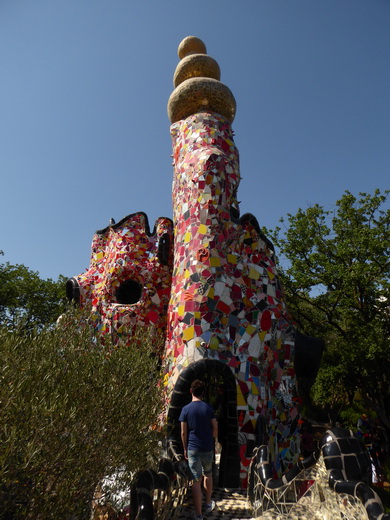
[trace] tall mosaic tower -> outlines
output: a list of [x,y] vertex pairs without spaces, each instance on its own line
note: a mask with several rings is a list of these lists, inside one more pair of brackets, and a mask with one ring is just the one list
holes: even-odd
[[[271,448],[276,470],[295,460],[298,451],[294,361],[295,332],[286,308],[276,268],[274,251],[271,243],[261,232],[257,221],[250,213],[240,217],[237,195],[240,180],[239,155],[234,142],[232,124],[236,110],[236,102],[229,88],[220,81],[220,69],[217,62],[206,54],[205,44],[196,37],[187,37],[181,43],[178,50],[180,60],[174,75],[174,90],[168,102],[168,114],[171,121],[174,173],[172,196],[174,216],[174,258],[171,295],[168,312],[166,357],[168,362],[167,384],[182,393],[182,372],[202,360],[214,361],[212,366],[203,362],[199,373],[213,371],[215,392],[223,394],[226,389],[226,373],[221,366],[228,367],[236,382],[237,449],[239,453],[241,482],[245,481],[252,446],[264,436]],[[177,417],[176,402],[171,417]],[[231,441],[229,448],[230,453],[236,449]]]

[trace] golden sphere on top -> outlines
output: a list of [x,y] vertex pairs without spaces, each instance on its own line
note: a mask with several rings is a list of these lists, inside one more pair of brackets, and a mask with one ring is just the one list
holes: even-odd
[[213,78],[220,81],[220,68],[217,62],[209,56],[205,54],[197,54],[199,53],[187,56],[180,61],[175,70],[173,83],[175,88],[185,80],[194,77],[206,77]]
[[202,40],[194,36],[189,36],[184,38],[179,45],[178,50],[178,55],[180,59],[182,59],[187,56],[191,54],[207,54],[206,47]]

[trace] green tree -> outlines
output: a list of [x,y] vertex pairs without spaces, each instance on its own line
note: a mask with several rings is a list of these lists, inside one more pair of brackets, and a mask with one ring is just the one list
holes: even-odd
[[41,328],[54,323],[65,310],[66,306],[66,293],[65,288],[66,280],[65,276],[59,276],[57,281],[50,279],[41,279],[38,273],[33,271],[21,264],[12,265],[8,262],[0,263],[0,323],[10,329],[14,329],[22,324],[25,328],[37,327]]
[[358,198],[346,190],[331,212],[318,205],[288,215],[284,232],[278,227],[272,236],[280,251],[285,268],[282,273],[289,308],[301,331],[326,339],[326,350],[314,392],[318,402],[332,407],[341,405],[344,398],[351,402],[358,394],[362,396],[369,410],[374,410],[386,428],[390,431],[390,357],[389,338],[390,332],[389,257],[390,239],[389,235],[390,211],[385,209],[388,192],[382,193],[377,189],[373,194],[360,193]]
[[139,328],[132,331],[134,340],[132,348],[110,348],[100,344],[88,327],[80,325],[78,318],[69,313],[63,316],[58,327],[53,330],[44,330],[35,335],[9,331],[3,328],[0,332],[0,403],[1,408],[0,443],[0,518],[25,519],[89,518],[92,497],[97,485],[104,476],[120,471],[118,483],[121,487],[128,485],[135,471],[152,466],[151,461],[157,460],[159,449],[158,441],[161,435],[156,427],[162,403],[162,394],[160,386],[159,360],[154,354],[156,345],[161,339],[153,329]]

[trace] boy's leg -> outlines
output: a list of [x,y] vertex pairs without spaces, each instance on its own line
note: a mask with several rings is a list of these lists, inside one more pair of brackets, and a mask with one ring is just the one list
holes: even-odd
[[[211,498],[213,487],[212,467],[213,465],[214,452],[210,451],[202,454],[202,464],[204,476],[204,487],[206,494],[206,506],[210,506],[212,502]],[[207,507],[206,510],[207,512]]]
[[213,479],[212,474],[207,474],[209,475],[204,475],[204,487],[206,494],[206,504],[210,504],[211,502],[211,498],[213,486]]
[[201,486],[202,470],[202,465],[199,456],[198,452],[189,449],[188,454],[188,461],[189,467],[193,477],[192,490],[192,495],[195,508],[195,512],[196,516],[202,516],[202,490]]
[[202,497],[201,484],[200,480],[196,480],[198,481],[193,481],[192,488],[192,495],[195,508],[195,511],[197,516],[201,516],[202,514]]

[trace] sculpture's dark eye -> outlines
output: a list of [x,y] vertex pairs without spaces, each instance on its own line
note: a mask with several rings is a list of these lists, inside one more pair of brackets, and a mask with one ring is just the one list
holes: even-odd
[[170,242],[170,238],[168,234],[169,233],[164,233],[161,237],[158,244],[158,258],[161,264],[164,265],[168,265],[170,249],[171,245]]
[[69,301],[69,302],[73,302],[78,305],[80,304],[80,288],[78,283],[76,279],[72,278],[66,281],[66,295]]
[[137,282],[133,280],[127,280],[122,282],[120,286],[116,289],[115,294],[118,304],[132,304],[136,303],[140,300],[142,292],[142,286]]

